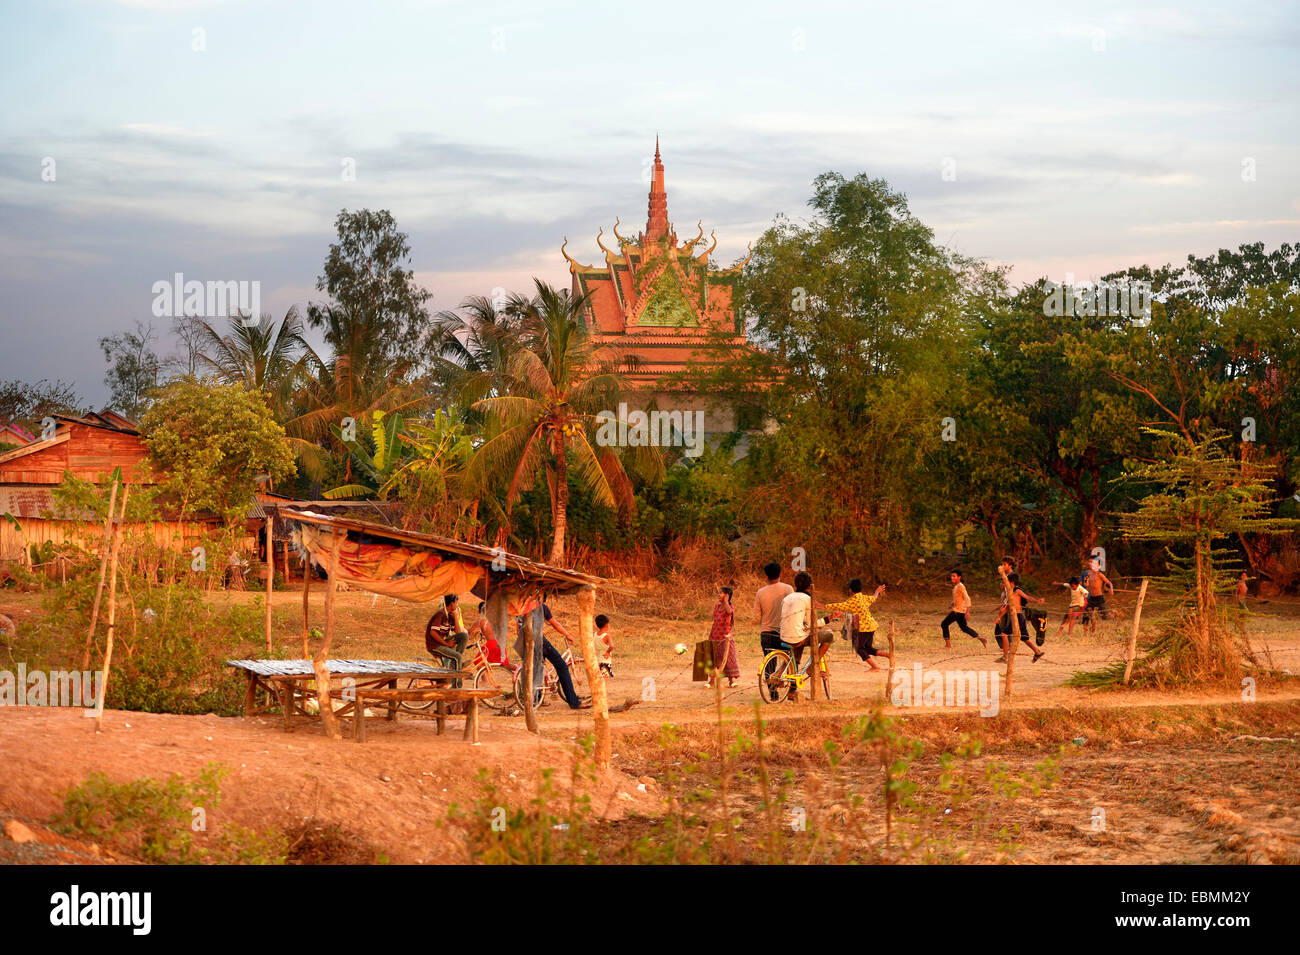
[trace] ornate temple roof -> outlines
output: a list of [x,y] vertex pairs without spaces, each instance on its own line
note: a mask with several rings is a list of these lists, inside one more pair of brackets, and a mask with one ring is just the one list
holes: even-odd
[[612,232],[616,249],[605,245],[603,226],[596,237],[605,259],[603,265],[583,265],[567,253],[567,236],[560,250],[569,263],[574,295],[590,294],[590,323],[598,338],[638,356],[644,369],[632,378],[646,384],[661,375],[682,370],[692,359],[691,346],[698,347],[712,335],[729,333],[735,346],[745,347],[744,325],[736,320],[732,299],[734,282],[748,258],[731,268],[717,269],[709,260],[718,243],[713,232],[706,241],[701,220],[695,237],[681,243],[668,216],[664,169],[657,136],[645,229],[633,238],[619,234],[620,219],[616,219]]

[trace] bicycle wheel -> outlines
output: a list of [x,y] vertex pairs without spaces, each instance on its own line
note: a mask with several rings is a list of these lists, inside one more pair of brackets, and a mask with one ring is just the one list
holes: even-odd
[[[400,708],[418,712],[426,711],[435,704],[435,700],[405,700],[400,703]],[[427,679],[419,677],[413,677],[406,682],[405,689],[428,689],[433,687],[433,683]]]
[[501,664],[486,664],[475,673],[474,684],[475,689],[495,688],[499,690],[499,695],[481,700],[485,705],[494,711],[503,711],[512,708],[516,702],[517,694],[515,688],[515,673]]
[[[553,669],[549,664],[545,664],[541,674],[534,674],[534,708],[542,705],[547,699],[558,695],[558,681]],[[524,670],[522,666],[514,675],[514,696],[519,706],[524,708],[525,696],[523,689]]]
[[587,686],[587,678],[584,661],[581,656],[574,654],[568,662],[571,679],[577,696],[581,698],[589,696],[590,692]]
[[791,662],[790,656],[781,650],[772,650],[764,657],[758,673],[760,696],[765,702],[782,702],[789,696],[791,685],[786,678]]

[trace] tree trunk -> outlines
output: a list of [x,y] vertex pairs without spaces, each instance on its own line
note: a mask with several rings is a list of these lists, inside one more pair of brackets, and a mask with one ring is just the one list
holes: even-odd
[[558,566],[563,566],[567,523],[567,508],[569,501],[569,492],[567,484],[567,464],[564,445],[562,441],[555,455],[556,471],[555,505],[553,516],[554,532],[553,543],[549,563]]
[[1091,555],[1096,545],[1099,534],[1097,520],[1098,502],[1094,499],[1083,499],[1081,503],[1082,518],[1081,525],[1081,542],[1083,553],[1087,555]]

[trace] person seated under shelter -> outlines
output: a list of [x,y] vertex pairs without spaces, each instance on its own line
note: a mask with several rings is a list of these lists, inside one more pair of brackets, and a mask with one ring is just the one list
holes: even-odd
[[[463,654],[468,641],[468,635],[459,607],[459,597],[454,594],[447,594],[443,600],[443,606],[434,612],[427,623],[425,637],[426,649],[448,667],[459,670],[462,664]],[[452,684],[458,688],[462,685],[459,678]]]

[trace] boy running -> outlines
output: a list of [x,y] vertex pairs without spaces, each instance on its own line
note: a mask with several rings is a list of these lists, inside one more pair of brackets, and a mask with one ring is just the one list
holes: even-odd
[[1044,602],[1042,598],[1033,597],[1020,588],[1018,574],[1010,573],[1007,578],[1012,586],[1010,597],[1010,608],[1007,603],[1007,595],[1004,590],[1003,599],[995,622],[995,632],[999,645],[1003,650],[1003,656],[994,659],[1003,660],[1009,655],[1011,647],[1009,640],[1004,641],[1003,635],[1010,636],[1012,625],[1018,627],[1020,638],[1033,652],[1033,663],[1045,654],[1035,646],[1029,635],[1024,609],[1026,601]]
[[862,594],[863,586],[861,579],[855,578],[849,582],[850,597],[846,601],[828,604],[820,609],[834,613],[847,613],[855,616],[855,629],[852,635],[853,648],[860,658],[867,663],[872,670],[880,670],[873,658],[882,652],[874,647],[874,636],[878,626],[871,612],[871,607],[880,597],[886,589],[884,584],[879,585],[872,596]]
[[1085,613],[1085,621],[1095,631],[1094,611],[1104,620],[1110,617],[1105,605],[1105,593],[1114,594],[1114,586],[1093,560],[1084,560],[1086,569],[1082,577],[1082,582],[1086,587],[1089,593],[1086,604]]
[[1056,634],[1057,638],[1068,625],[1067,636],[1072,636],[1074,624],[1084,613],[1088,594],[1087,589],[1083,587],[1078,576],[1071,576],[1067,582],[1055,582],[1053,585],[1067,587],[1070,599],[1069,608],[1063,618]]
[[955,570],[950,573],[950,581],[953,585],[952,600],[949,613],[941,623],[945,648],[951,648],[949,628],[955,622],[961,631],[971,637],[979,640],[983,646],[987,648],[987,640],[970,628],[968,618],[971,607],[971,601],[967,590],[964,585],[962,571]]

